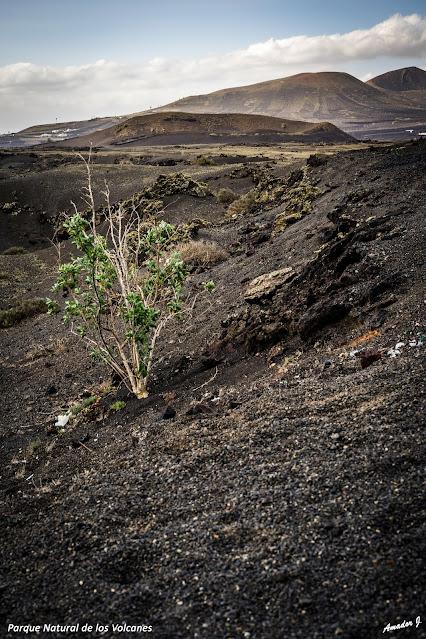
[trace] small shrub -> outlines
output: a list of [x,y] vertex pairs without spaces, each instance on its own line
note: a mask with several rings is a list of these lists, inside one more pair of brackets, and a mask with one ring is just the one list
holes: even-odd
[[210,280],[206,282],[203,282],[204,289],[210,293],[214,291],[216,287],[216,285],[214,281],[212,280]]
[[224,204],[230,204],[235,201],[238,197],[230,188],[220,188],[215,194],[216,199],[221,203]]
[[27,251],[24,247],[20,246],[12,246],[2,252],[2,255],[18,255],[25,254],[28,252]]
[[27,300],[9,309],[0,311],[0,328],[8,328],[13,326],[26,319],[48,311],[48,307],[46,301],[42,299],[37,298],[33,299]]
[[71,407],[71,414],[75,416],[79,414],[83,411],[90,408],[92,406],[98,401],[98,397],[94,395],[84,398],[80,403],[76,404]]
[[194,159],[194,164],[196,164],[200,166],[210,166],[215,164],[212,158],[204,155],[201,155]]
[[118,400],[118,401],[113,402],[110,407],[111,409],[112,410],[117,412],[125,408],[126,404],[126,402]]
[[72,242],[80,254],[69,262],[60,264],[55,291],[66,290],[69,295],[64,312],[64,321],[71,326],[71,331],[83,339],[93,355],[101,360],[121,378],[127,387],[139,399],[148,397],[147,385],[157,340],[167,322],[182,311],[182,289],[187,273],[181,257],[177,251],[171,251],[177,240],[176,228],[164,221],[142,220],[136,205],[130,210],[120,204],[114,207],[110,203],[108,187],[104,193],[106,202],[105,213],[106,236],[99,233],[95,222],[97,218],[92,189],[89,154],[89,161],[84,160],[87,171],[87,199],[91,212],[90,221],[77,211],[63,224]]
[[224,249],[217,244],[212,242],[201,240],[193,240],[191,241],[181,243],[176,247],[185,265],[192,267],[203,267],[212,266],[221,262],[228,258],[228,254],[225,249]]
[[227,210],[227,215],[230,217],[235,217],[247,214],[253,211],[256,204],[257,198],[257,193],[255,189],[252,189],[240,197],[230,204]]

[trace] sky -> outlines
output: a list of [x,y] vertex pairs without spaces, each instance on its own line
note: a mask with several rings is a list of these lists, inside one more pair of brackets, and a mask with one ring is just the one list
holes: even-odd
[[335,70],[348,72],[363,80],[392,69],[408,66],[425,67],[426,49],[426,14],[424,1],[364,0],[211,0],[56,0],[0,0],[0,132],[15,131],[34,124],[130,113],[161,105],[185,96],[311,71]]

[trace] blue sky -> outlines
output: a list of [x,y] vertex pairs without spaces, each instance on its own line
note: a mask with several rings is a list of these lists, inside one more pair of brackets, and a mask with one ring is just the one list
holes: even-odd
[[233,50],[273,37],[280,38],[302,34],[307,35],[329,34],[367,28],[396,13],[425,13],[425,1],[366,0],[261,0],[162,0],[154,1],[134,0],[0,0],[1,16],[0,65],[24,61],[40,64],[81,64],[103,58],[125,63],[141,61],[148,57],[163,56],[192,57]]
[[406,66],[425,66],[426,48],[426,22],[424,1],[355,0],[226,0],[156,0],[0,0],[0,132],[19,129],[32,124],[58,120],[84,119],[102,115],[131,113],[162,104],[187,95],[291,75],[298,72],[330,70],[345,71],[364,79],[391,69]]

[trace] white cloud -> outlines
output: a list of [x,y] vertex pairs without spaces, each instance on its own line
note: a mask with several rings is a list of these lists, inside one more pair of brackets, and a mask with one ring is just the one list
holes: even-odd
[[282,39],[270,39],[230,53],[193,60],[176,60],[157,57],[141,65],[124,65],[103,59],[91,64],[64,67],[44,66],[23,62],[0,67],[0,130],[12,129],[38,122],[52,121],[57,117],[61,120],[85,118],[101,115],[132,112],[159,105],[189,94],[205,92],[228,86],[260,81],[308,70],[349,70],[350,65],[379,58],[406,59],[421,59],[426,57],[426,19],[416,14],[405,16],[398,14],[368,29],[339,34],[314,36],[298,36]]

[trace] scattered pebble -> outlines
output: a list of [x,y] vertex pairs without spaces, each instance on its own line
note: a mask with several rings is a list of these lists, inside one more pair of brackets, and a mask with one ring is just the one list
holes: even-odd
[[174,418],[176,415],[176,410],[171,406],[167,406],[162,416],[163,420],[164,418],[165,420]]
[[68,413],[66,414],[60,415],[57,417],[57,421],[55,422],[55,426],[62,428],[63,427],[69,422],[71,415],[72,414]]

